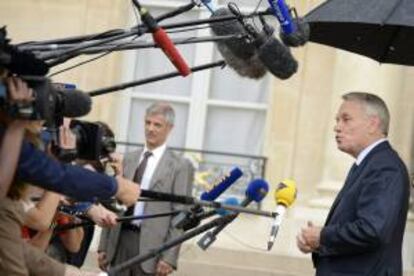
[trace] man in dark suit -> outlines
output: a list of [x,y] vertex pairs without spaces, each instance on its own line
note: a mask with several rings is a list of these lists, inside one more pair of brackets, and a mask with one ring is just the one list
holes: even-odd
[[405,165],[386,139],[389,127],[389,112],[384,102],[377,96],[366,93],[352,92],[343,96],[343,102],[336,117],[335,136],[338,148],[342,151],[353,156],[356,160],[349,173],[342,189],[335,200],[328,215],[324,227],[316,227],[310,221],[297,237],[297,243],[300,250],[305,253],[311,252],[317,276],[354,275],[391,276],[402,275],[402,243],[408,209],[409,191],[409,177]]
[[[183,195],[191,195],[193,179],[193,168],[189,161],[177,155],[166,147],[166,140],[174,124],[174,111],[170,105],[165,103],[156,103],[147,108],[145,118],[145,134],[146,144],[144,150],[127,154],[124,159],[123,173],[125,177],[131,179],[140,184],[142,188],[167,193]],[[164,243],[182,234],[171,225],[172,220],[171,216],[162,218],[152,219],[129,223],[124,223],[110,230],[103,230],[98,250],[100,267],[105,270],[107,265],[114,266],[138,255],[159,247]],[[177,260],[180,246],[178,246],[164,252],[159,256],[125,270],[116,275],[122,276],[143,275],[151,275],[164,276],[170,274],[177,265]],[[167,202],[138,202],[134,208],[127,211],[128,215],[154,214],[174,211],[184,207]]]

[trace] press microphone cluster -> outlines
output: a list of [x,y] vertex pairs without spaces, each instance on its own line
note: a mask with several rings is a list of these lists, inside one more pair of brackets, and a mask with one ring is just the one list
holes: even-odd
[[[190,211],[180,213],[179,215],[175,217],[173,221],[173,225],[177,228],[181,229],[186,230],[196,227],[200,224],[201,220],[213,216],[218,212],[214,210],[207,212],[199,205],[196,205],[189,210]],[[212,189],[201,194],[200,200],[207,201],[214,201],[241,177],[243,173],[239,168],[235,167],[230,172],[219,179]],[[225,200],[224,202],[225,206],[227,203]]]
[[[246,192],[246,196],[240,205],[240,206],[244,207],[248,206],[252,202],[258,202],[262,201],[267,194],[269,189],[269,186],[267,182],[261,179],[256,179],[249,183]],[[223,222],[212,231],[205,234],[197,243],[201,249],[205,250],[217,239],[216,236],[230,223],[238,216],[237,212],[236,214],[230,214],[222,218],[224,218]]]
[[297,72],[298,65],[296,61],[288,48],[273,35],[274,31],[262,17],[263,30],[259,32],[251,25],[245,22],[243,16],[234,3],[230,3],[227,8],[216,9],[211,18],[227,17],[232,15],[236,17],[235,21],[217,22],[210,24],[212,32],[217,35],[237,35],[237,37],[228,40],[217,42],[218,49],[224,58],[227,64],[237,72],[240,76],[244,76],[255,79],[259,79],[263,77],[267,71],[282,80],[287,79]]
[[286,179],[279,183],[277,188],[275,189],[274,196],[277,206],[275,211],[276,215],[272,225],[267,248],[270,251],[273,246],[275,240],[282,221],[287,208],[289,208],[294,202],[297,196],[297,190],[295,181],[290,179]]

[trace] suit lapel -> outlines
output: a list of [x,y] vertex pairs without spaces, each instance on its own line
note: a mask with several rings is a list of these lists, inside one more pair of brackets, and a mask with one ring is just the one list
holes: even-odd
[[139,165],[139,160],[142,153],[142,150],[138,150],[140,151],[132,152],[131,152],[124,162],[125,165],[124,170],[124,176],[128,179],[132,180]]
[[358,181],[358,179],[362,172],[369,162],[370,159],[378,152],[383,151],[381,150],[391,149],[390,145],[389,145],[388,141],[386,141],[381,143],[372,149],[372,151],[365,157],[363,161],[358,167],[356,171],[351,176],[347,178],[341,190],[338,194],[333,203],[326,220],[325,225],[327,225],[331,218],[336,208],[340,202],[346,192],[350,190],[351,187],[355,185]]
[[153,190],[164,184],[167,179],[172,167],[172,161],[171,152],[167,149],[166,149],[156,167],[151,180],[149,188],[151,190]]

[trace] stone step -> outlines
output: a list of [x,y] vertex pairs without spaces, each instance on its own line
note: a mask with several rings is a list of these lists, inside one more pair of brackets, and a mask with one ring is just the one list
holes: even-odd
[[202,276],[221,275],[219,276],[235,275],[242,276],[246,275],[265,276],[300,276],[313,275],[314,271],[309,258],[304,258],[293,256],[287,256],[269,253],[265,251],[232,250],[232,249],[214,247],[210,248],[206,251],[201,250],[195,244],[184,244],[182,248],[182,252],[180,256],[179,265],[179,271],[174,275],[181,276],[188,276],[193,275]]
[[250,275],[259,276],[304,276],[300,274],[291,273],[281,270],[271,270],[255,267],[240,266],[217,264],[200,262],[196,262],[188,260],[182,260],[180,263],[179,270],[172,275],[177,276],[210,276],[214,275],[225,276],[252,276]]

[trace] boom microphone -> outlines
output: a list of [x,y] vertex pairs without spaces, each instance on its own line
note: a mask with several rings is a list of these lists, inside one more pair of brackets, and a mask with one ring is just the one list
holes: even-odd
[[173,64],[183,77],[188,76],[191,72],[189,67],[186,63],[165,31],[159,26],[157,22],[152,16],[149,11],[142,7],[137,0],[133,0],[134,4],[137,8],[142,20],[148,28],[152,34],[154,42],[160,47]]
[[260,60],[271,73],[278,78],[284,80],[289,78],[296,73],[298,68],[298,64],[291,53],[289,49],[280,42],[273,36],[269,36],[265,38],[264,37],[264,41],[258,49],[258,55]]
[[287,208],[291,206],[295,200],[297,196],[297,192],[296,185],[295,181],[290,179],[285,179],[279,184],[275,191],[274,196],[277,203],[276,212],[277,214],[272,225],[268,243],[268,250],[270,251],[273,246],[275,240],[282,221],[284,215]]
[[298,65],[297,62],[291,54],[289,49],[281,43],[273,36],[274,30],[271,26],[267,24],[263,18],[260,18],[263,25],[263,29],[259,34],[252,25],[244,22],[241,14],[237,7],[233,2],[228,5],[230,10],[237,18],[248,34],[252,37],[254,46],[255,46],[259,59],[270,72],[275,76],[283,80],[292,76],[297,70]]
[[295,15],[292,19],[289,8],[286,4],[284,0],[268,0],[270,10],[275,16],[279,22],[282,30],[280,34],[280,37],[285,45],[292,47],[296,47],[304,45],[309,39],[310,31],[309,24],[302,19],[298,17],[294,9]]
[[91,110],[92,102],[90,96],[86,93],[82,92],[78,90],[72,90],[68,91],[57,91],[57,110],[65,117],[73,118],[87,115]]
[[[239,36],[223,41],[217,42],[218,49],[228,65],[236,71],[240,76],[247,77],[254,79],[261,79],[266,73],[266,69],[257,56],[255,46],[247,41],[245,37],[247,35],[242,24],[241,24],[236,19],[224,22],[218,22],[210,23],[211,30],[217,36],[232,35]],[[233,15],[227,8],[220,8],[215,11],[210,18],[215,18],[229,16]]]
[[296,26],[296,31],[292,33],[288,34],[283,32],[280,33],[280,37],[284,44],[290,47],[295,47],[302,46],[309,40],[310,36],[310,28],[309,23],[305,22],[302,18],[297,17],[293,19],[293,21]]
[[[246,191],[246,197],[239,206],[247,207],[251,202],[255,201],[256,202],[260,202],[268,194],[269,186],[267,182],[261,179],[257,179],[250,182]],[[217,239],[216,236],[230,223],[239,215],[237,213],[235,214],[226,215],[227,219],[224,223],[217,227],[212,231],[205,234],[197,243],[201,249],[205,250]]]

